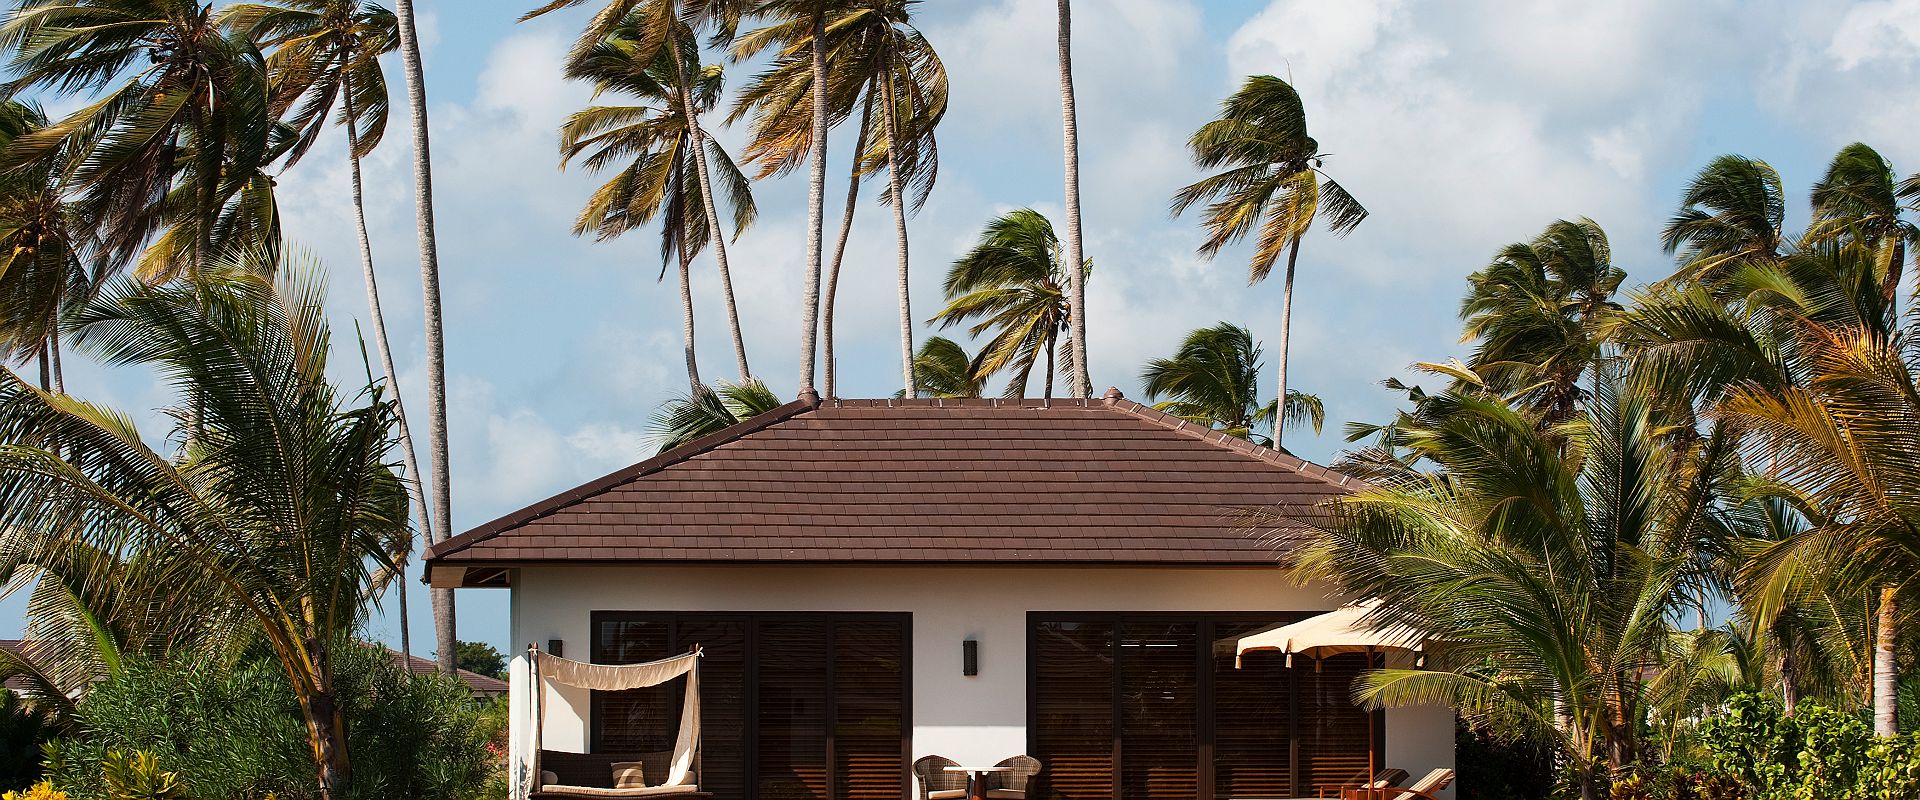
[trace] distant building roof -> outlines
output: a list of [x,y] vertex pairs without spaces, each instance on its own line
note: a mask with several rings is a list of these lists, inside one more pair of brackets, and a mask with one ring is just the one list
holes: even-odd
[[[510,687],[506,682],[490,676],[461,669],[456,671],[457,677],[467,686],[474,696],[490,698],[506,694]],[[387,648],[394,664],[417,676],[432,675],[438,674],[438,665],[434,661],[416,656],[409,657],[396,650]]]
[[957,563],[1238,566],[1271,565],[1293,548],[1305,529],[1250,535],[1245,511],[1258,508],[1284,519],[1305,519],[1325,500],[1349,491],[1354,482],[1334,471],[1126,400],[1112,391],[1098,400],[867,400],[797,401],[473,529],[428,549],[429,576],[434,585],[502,585],[511,566],[560,563]]

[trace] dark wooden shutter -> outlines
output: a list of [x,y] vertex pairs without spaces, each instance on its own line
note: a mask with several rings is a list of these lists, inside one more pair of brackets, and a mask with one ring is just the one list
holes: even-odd
[[[1214,712],[1214,797],[1220,800],[1239,798],[1273,798],[1293,796],[1288,739],[1288,706],[1285,658],[1281,653],[1259,652],[1248,654],[1237,669],[1231,645],[1213,654]],[[1216,625],[1216,641],[1229,641],[1269,626],[1261,624],[1222,624]]]
[[1344,782],[1368,771],[1369,741],[1369,714],[1352,702],[1352,683],[1368,666],[1367,655],[1347,654],[1321,660],[1316,666],[1314,660],[1296,657],[1296,676],[1299,682],[1299,730],[1301,738],[1301,785],[1309,790]]
[[841,621],[834,626],[833,673],[835,800],[898,800],[902,795],[907,764],[903,746],[906,733],[905,702],[900,676],[905,673],[905,630],[897,621]]
[[1035,786],[1037,796],[1051,800],[1107,800],[1115,792],[1114,625],[1108,622],[1040,622],[1033,627],[1032,661],[1034,683],[1031,700],[1034,725],[1030,733],[1036,756],[1046,766]]
[[[684,690],[677,684],[624,691],[593,693],[594,740],[589,747],[595,753],[634,754],[671,750],[677,731],[679,707]],[[662,620],[628,620],[601,622],[592,657],[593,662],[608,664],[638,663],[666,657],[672,653],[670,622]]]
[[762,621],[759,625],[757,662],[758,672],[757,796],[766,800],[825,800],[828,789],[827,714],[830,658],[827,645],[831,635],[831,622],[809,620],[805,621]]
[[1122,623],[1120,640],[1119,663],[1120,680],[1122,797],[1126,800],[1190,800],[1198,795],[1198,623],[1140,621]]
[[711,792],[717,797],[742,798],[746,796],[748,723],[746,676],[749,626],[746,619],[690,616],[678,623],[676,652],[685,652],[697,644],[705,651],[699,666],[701,681],[701,738],[699,760],[699,781],[703,790]]

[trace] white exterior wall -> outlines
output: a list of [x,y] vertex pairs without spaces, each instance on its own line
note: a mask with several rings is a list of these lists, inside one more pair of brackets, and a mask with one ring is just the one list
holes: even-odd
[[[941,754],[964,763],[990,763],[1027,749],[1027,613],[1035,611],[1307,611],[1336,609],[1342,600],[1316,587],[1299,587],[1276,570],[1147,568],[699,566],[519,568],[513,580],[512,626],[515,648],[562,639],[566,656],[584,660],[591,654],[591,611],[846,611],[911,613],[913,755]],[[1433,768],[1453,766],[1454,715],[1445,707],[1388,710],[1385,762],[1418,776]],[[585,751],[589,695],[585,690],[549,689],[546,695],[544,741],[550,749]],[[979,676],[961,675],[961,641],[979,640]]]

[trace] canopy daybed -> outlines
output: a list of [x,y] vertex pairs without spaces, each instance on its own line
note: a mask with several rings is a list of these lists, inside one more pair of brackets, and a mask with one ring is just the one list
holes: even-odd
[[[638,664],[605,665],[576,662],[528,646],[530,755],[526,774],[519,783],[531,800],[565,800],[571,798],[700,798],[712,796],[699,788],[698,770],[700,703],[698,680],[699,647],[681,656]],[[685,694],[674,748],[670,753],[621,755],[567,753],[542,749],[545,691],[549,683],[592,690],[613,691],[652,687],[684,676]],[[646,776],[665,774],[665,779],[656,784],[617,788],[615,764],[638,762]]]

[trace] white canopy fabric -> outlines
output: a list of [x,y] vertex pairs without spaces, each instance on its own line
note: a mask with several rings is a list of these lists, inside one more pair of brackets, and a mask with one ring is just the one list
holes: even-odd
[[543,731],[543,696],[546,682],[594,690],[613,691],[650,687],[685,676],[685,697],[678,731],[667,778],[660,787],[696,786],[698,780],[693,768],[699,747],[700,698],[697,665],[702,652],[698,649],[682,655],[645,663],[618,665],[589,664],[558,657],[530,647],[531,697],[532,773],[525,785],[530,788],[538,785],[539,768],[538,759]]
[[1410,631],[1398,629],[1376,632],[1362,620],[1379,606],[1375,601],[1361,601],[1297,622],[1253,633],[1239,638],[1235,644],[1236,667],[1240,666],[1242,655],[1255,651],[1279,651],[1287,654],[1290,667],[1292,654],[1300,654],[1317,659],[1345,653],[1377,652],[1392,649],[1418,651],[1417,637]]

